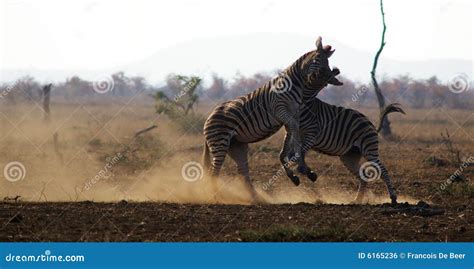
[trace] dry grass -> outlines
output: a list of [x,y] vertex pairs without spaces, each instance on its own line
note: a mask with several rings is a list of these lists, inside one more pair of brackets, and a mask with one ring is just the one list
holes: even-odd
[[[121,199],[185,202],[209,202],[211,198],[205,191],[209,188],[205,182],[191,184],[181,179],[181,167],[189,161],[200,161],[203,139],[199,132],[183,132],[178,125],[155,113],[151,98],[139,97],[134,99],[117,99],[112,102],[65,104],[52,101],[52,121],[48,124],[43,123],[41,107],[34,105],[3,106],[0,110],[0,121],[3,127],[0,131],[0,164],[5,165],[12,161],[20,161],[26,168],[26,177],[19,182],[11,183],[4,179],[0,181],[0,197],[21,196],[23,200],[39,201],[76,200],[112,201]],[[461,150],[461,156],[465,158],[474,155],[474,118],[471,111],[436,109],[415,110],[406,108],[407,116],[391,115],[392,125],[397,138],[392,141],[383,141],[381,147],[381,155],[392,175],[402,198],[408,201],[442,199],[463,199],[467,192],[438,192],[436,188],[457,170],[457,164],[440,167],[433,166],[425,161],[429,156],[447,160],[449,155],[442,143],[443,139],[441,135],[447,129],[455,146]],[[320,200],[337,203],[346,203],[352,200],[357,186],[356,182],[342,166],[337,158],[311,153],[307,157],[309,165],[316,170],[320,177],[315,185],[303,179],[301,188],[294,188],[286,177],[279,178],[268,193],[263,192],[271,202],[279,203],[292,202],[313,202]],[[283,130],[274,136],[251,146],[250,164],[252,177],[258,188],[268,181],[279,168],[278,153],[283,137]],[[246,203],[248,198],[242,191],[240,184],[231,178],[236,175],[235,165],[230,161],[226,161],[222,187],[227,190],[223,203]],[[82,191],[86,183],[96,176],[110,158],[119,152],[124,153],[122,158],[89,191]],[[387,200],[382,182],[371,183],[372,202],[381,202]],[[159,127],[135,140],[133,136],[136,130],[155,124]],[[200,104],[197,112],[206,115],[212,107],[212,103]],[[376,119],[378,110],[363,108],[359,109],[372,119]],[[58,148],[53,147],[53,133],[58,133]],[[463,171],[467,178],[473,175],[472,168]],[[463,197],[452,197],[451,193],[463,193]]]

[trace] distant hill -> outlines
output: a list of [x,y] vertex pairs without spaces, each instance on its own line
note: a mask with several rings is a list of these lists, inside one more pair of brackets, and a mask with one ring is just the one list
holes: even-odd
[[[121,70],[132,75],[141,75],[153,82],[162,81],[165,76],[170,73],[195,74],[208,78],[212,73],[216,73],[227,78],[231,78],[238,72],[248,75],[257,72],[267,72],[285,68],[305,52],[314,49],[315,37],[311,38],[289,33],[276,34],[262,33],[237,36],[205,38],[193,40],[160,50],[148,58],[119,67],[115,70],[78,70],[74,71],[40,70],[4,71],[3,75],[4,79],[21,74],[29,73],[41,80],[61,80],[65,77],[77,74],[86,78],[93,78],[95,74],[111,73]],[[382,54],[377,71],[379,75],[394,76],[407,73],[416,78],[428,78],[434,75],[445,81],[455,74],[461,72],[473,76],[473,61],[456,59],[437,59],[422,61],[401,61],[384,58]],[[369,73],[372,64],[374,52],[361,51],[339,43],[330,37],[323,38],[323,44],[331,44],[337,51],[331,59],[331,64],[340,67],[343,76],[364,82],[370,81]]]

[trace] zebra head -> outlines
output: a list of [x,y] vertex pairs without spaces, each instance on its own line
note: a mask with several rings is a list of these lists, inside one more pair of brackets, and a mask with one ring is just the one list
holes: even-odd
[[329,84],[339,86],[344,84],[335,77],[340,73],[338,68],[330,69],[328,58],[335,52],[330,45],[322,46],[322,38],[318,37],[316,41],[316,49],[307,55],[306,59],[302,62],[302,74],[303,80],[305,87],[311,89],[315,96],[322,89]]

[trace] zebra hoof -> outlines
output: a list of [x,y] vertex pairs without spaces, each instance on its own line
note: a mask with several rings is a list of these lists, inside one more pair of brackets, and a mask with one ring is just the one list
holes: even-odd
[[397,198],[396,197],[392,197],[391,200],[391,204],[393,205],[397,205]]
[[292,182],[293,182],[295,186],[299,186],[300,182],[299,177],[294,175],[293,174],[290,178]]
[[313,182],[315,182],[316,181],[318,176],[317,175],[315,172],[311,171],[310,170],[307,174],[307,177]]

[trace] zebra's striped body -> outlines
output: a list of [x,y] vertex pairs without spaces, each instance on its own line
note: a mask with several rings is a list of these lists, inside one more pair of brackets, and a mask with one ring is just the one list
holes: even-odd
[[[237,164],[239,173],[244,176],[248,187],[254,199],[258,197],[250,182],[247,157],[248,151],[248,144],[260,141],[272,135],[284,125],[289,135],[287,145],[292,153],[301,157],[301,148],[299,118],[299,111],[304,99],[315,95],[329,83],[336,85],[340,85],[335,75],[339,74],[339,70],[329,68],[327,58],[333,53],[329,45],[323,48],[319,37],[316,43],[317,50],[309,52],[302,56],[281,74],[249,94],[224,103],[215,108],[206,121],[204,127],[204,135],[206,140],[203,159],[204,166],[208,169],[215,184],[227,153]],[[213,187],[217,193],[217,186]]]
[[[266,113],[268,109],[266,104],[276,103],[277,94],[270,92],[271,82],[267,82],[264,86],[249,94],[224,103],[215,108],[207,120],[204,127],[204,134],[207,142],[210,146],[211,152],[217,151],[219,147],[215,142],[225,138],[231,142],[236,141],[244,143],[252,143],[260,141],[272,135],[280,129],[282,125],[282,121],[273,113]],[[296,104],[302,98],[297,91],[293,99],[291,95],[284,98]],[[280,101],[285,102],[285,99],[280,98]],[[225,147],[227,145],[220,145]]]
[[350,151],[353,147],[357,147],[365,156],[378,156],[378,134],[375,127],[369,119],[361,113],[355,110],[328,104],[316,98],[311,104],[308,110],[303,108],[300,121],[303,136],[312,141],[312,149],[328,155],[340,156]]
[[[301,132],[303,145],[302,148],[302,160],[303,166],[298,167],[299,171],[303,172],[309,169],[304,163],[304,157],[306,152],[310,149],[329,155],[339,156],[344,165],[359,179],[360,183],[359,193],[356,200],[360,201],[363,197],[364,193],[366,189],[367,181],[362,178],[360,169],[360,161],[363,156],[373,167],[379,171],[379,176],[385,181],[391,199],[395,204],[397,197],[389,176],[387,171],[379,159],[378,144],[378,132],[385,117],[392,112],[405,112],[396,104],[392,104],[386,107],[381,114],[379,125],[377,129],[367,117],[358,111],[328,104],[316,98],[313,101],[306,103],[306,107],[301,110],[300,119]],[[288,176],[293,176],[292,171],[286,168]],[[285,144],[283,152],[286,153]]]

